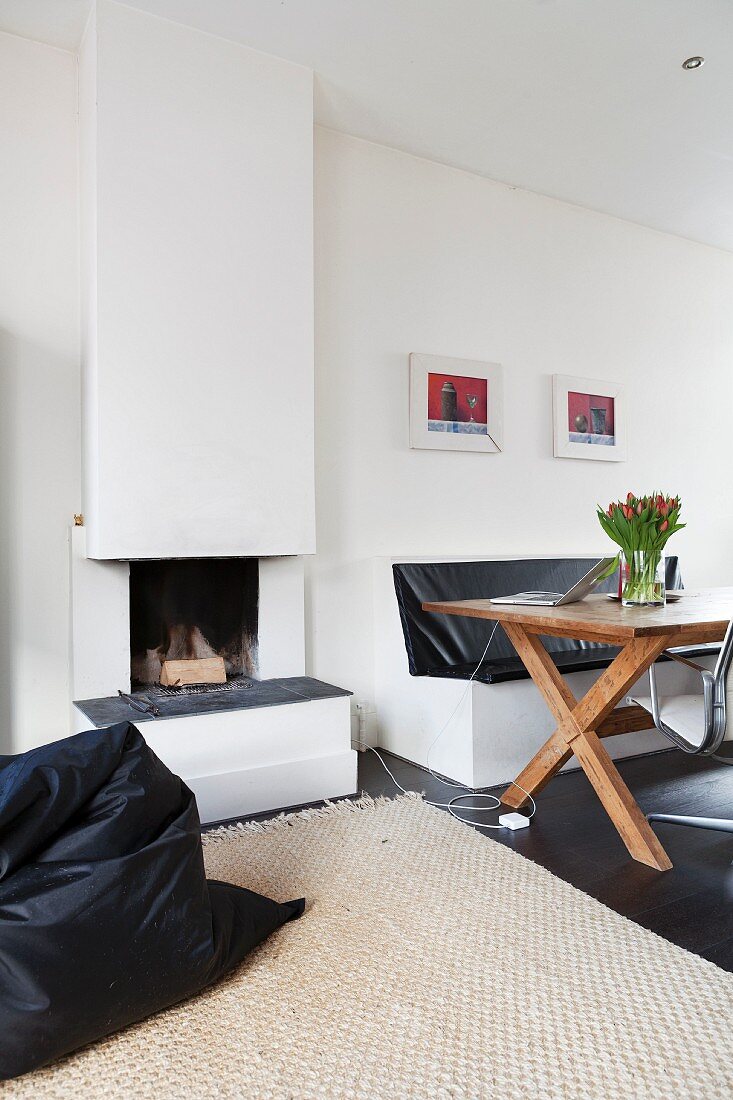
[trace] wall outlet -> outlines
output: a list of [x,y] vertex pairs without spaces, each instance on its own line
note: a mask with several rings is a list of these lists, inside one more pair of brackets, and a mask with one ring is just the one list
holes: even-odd
[[378,735],[377,716],[374,708],[367,700],[352,699],[351,728],[352,747],[365,752],[368,747],[376,747],[378,742]]

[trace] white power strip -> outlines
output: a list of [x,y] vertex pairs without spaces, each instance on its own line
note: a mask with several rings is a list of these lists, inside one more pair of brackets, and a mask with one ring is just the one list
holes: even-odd
[[520,830],[529,827],[530,823],[530,818],[522,814],[515,812],[500,815],[498,819],[499,825],[514,831]]

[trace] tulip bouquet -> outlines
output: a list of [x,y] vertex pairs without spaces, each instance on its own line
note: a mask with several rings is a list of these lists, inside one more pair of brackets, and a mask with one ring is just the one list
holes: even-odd
[[612,540],[620,546],[623,560],[619,562],[623,581],[622,596],[625,605],[643,605],[664,603],[664,584],[658,577],[664,547],[671,535],[686,526],[678,522],[681,510],[681,502],[679,496],[669,497],[657,492],[639,497],[629,492],[625,502],[612,502],[605,510],[598,505],[598,518],[602,527]]

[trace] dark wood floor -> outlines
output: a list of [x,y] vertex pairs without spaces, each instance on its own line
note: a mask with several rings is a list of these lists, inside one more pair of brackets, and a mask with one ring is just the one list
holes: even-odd
[[[661,874],[631,860],[583,773],[575,772],[558,775],[537,799],[537,812],[529,829],[520,832],[481,830],[488,842],[503,843],[641,925],[730,971],[733,967],[733,835],[667,825],[654,826],[673,863],[673,869]],[[672,750],[619,762],[619,769],[645,813],[657,811],[733,818],[733,767]],[[426,798],[444,802],[458,792],[440,783],[422,769],[384,753],[386,762],[404,788],[424,792]],[[359,788],[372,795],[396,796],[395,787],[372,752],[359,753]],[[496,821],[497,813],[484,819]]]

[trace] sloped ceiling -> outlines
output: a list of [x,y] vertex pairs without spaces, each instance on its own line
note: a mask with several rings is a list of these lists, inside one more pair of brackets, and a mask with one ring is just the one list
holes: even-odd
[[[131,6],[220,35],[312,68],[316,74],[316,118],[320,124],[502,181],[718,247],[733,250],[733,3],[729,0],[132,0]],[[68,49],[77,47],[90,0],[0,0],[0,28]],[[694,71],[682,70],[683,59],[700,54],[706,65]]]

